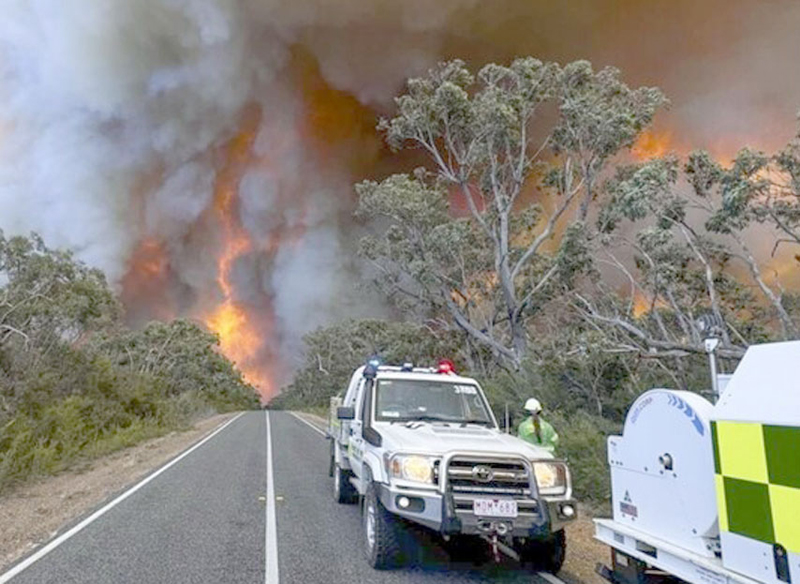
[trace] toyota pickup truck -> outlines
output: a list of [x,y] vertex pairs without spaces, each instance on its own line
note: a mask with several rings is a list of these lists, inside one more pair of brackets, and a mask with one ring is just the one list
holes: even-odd
[[556,573],[563,564],[566,548],[564,526],[576,518],[577,506],[573,499],[568,465],[544,450],[501,431],[480,385],[473,379],[457,375],[449,361],[440,362],[439,367],[387,366],[373,360],[356,370],[344,395],[332,399],[328,433],[331,443],[330,473],[333,478],[333,498],[340,504],[362,504],[364,546],[369,564],[376,569],[395,567],[414,555],[406,528],[412,523],[439,534],[449,550],[474,550],[476,545],[487,546],[498,560],[500,551],[517,558],[526,566]]

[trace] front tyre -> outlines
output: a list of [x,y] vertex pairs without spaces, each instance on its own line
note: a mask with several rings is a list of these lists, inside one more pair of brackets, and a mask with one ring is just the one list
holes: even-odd
[[381,570],[397,567],[401,562],[402,548],[401,544],[403,527],[398,519],[386,510],[379,500],[375,486],[371,483],[366,493],[364,503],[363,523],[364,543],[367,560],[371,567]]
[[552,535],[543,545],[542,564],[544,571],[556,574],[560,571],[564,563],[566,556],[566,538],[564,530],[562,529]]
[[564,530],[562,529],[552,534],[546,539],[542,541],[529,541],[518,550],[522,561],[530,566],[535,570],[548,572],[556,575],[561,569],[564,563],[566,556],[566,539]]
[[334,483],[333,492],[335,501],[340,504],[354,504],[358,499],[356,490],[350,481],[351,472],[343,469],[334,463],[333,468],[333,475]]

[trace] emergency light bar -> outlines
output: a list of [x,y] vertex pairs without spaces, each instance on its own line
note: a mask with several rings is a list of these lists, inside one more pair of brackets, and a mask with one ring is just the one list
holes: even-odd
[[456,373],[454,364],[452,361],[445,359],[439,360],[437,372],[441,374],[446,374],[453,375]]
[[364,377],[370,379],[374,379],[380,367],[381,363],[380,358],[376,357],[371,357],[368,361],[363,373]]
[[457,375],[454,363],[448,359],[444,359],[440,360],[436,367],[416,367],[410,362],[406,362],[401,366],[383,365],[378,357],[374,357],[369,359],[363,371],[363,376],[368,379],[374,379],[379,371],[426,373],[431,374],[431,373],[447,375]]

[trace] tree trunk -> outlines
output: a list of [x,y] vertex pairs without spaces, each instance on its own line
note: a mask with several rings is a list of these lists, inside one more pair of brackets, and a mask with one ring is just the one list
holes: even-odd
[[790,340],[798,338],[798,332],[795,324],[786,310],[783,305],[781,297],[776,294],[766,283],[763,278],[757,262],[743,238],[734,234],[734,238],[742,250],[744,257],[753,278],[763,293],[772,305],[776,312],[781,324],[784,340]]
[[514,353],[514,369],[518,371],[521,367],[522,361],[527,353],[528,341],[523,319],[518,315],[510,317],[513,351]]

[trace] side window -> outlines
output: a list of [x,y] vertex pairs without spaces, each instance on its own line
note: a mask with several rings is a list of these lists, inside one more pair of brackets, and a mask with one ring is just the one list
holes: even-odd
[[354,373],[351,379],[347,390],[345,395],[345,399],[343,405],[350,407],[357,407],[358,403],[355,403],[358,395],[358,391],[357,391],[359,383],[364,380],[361,376],[356,373]]

